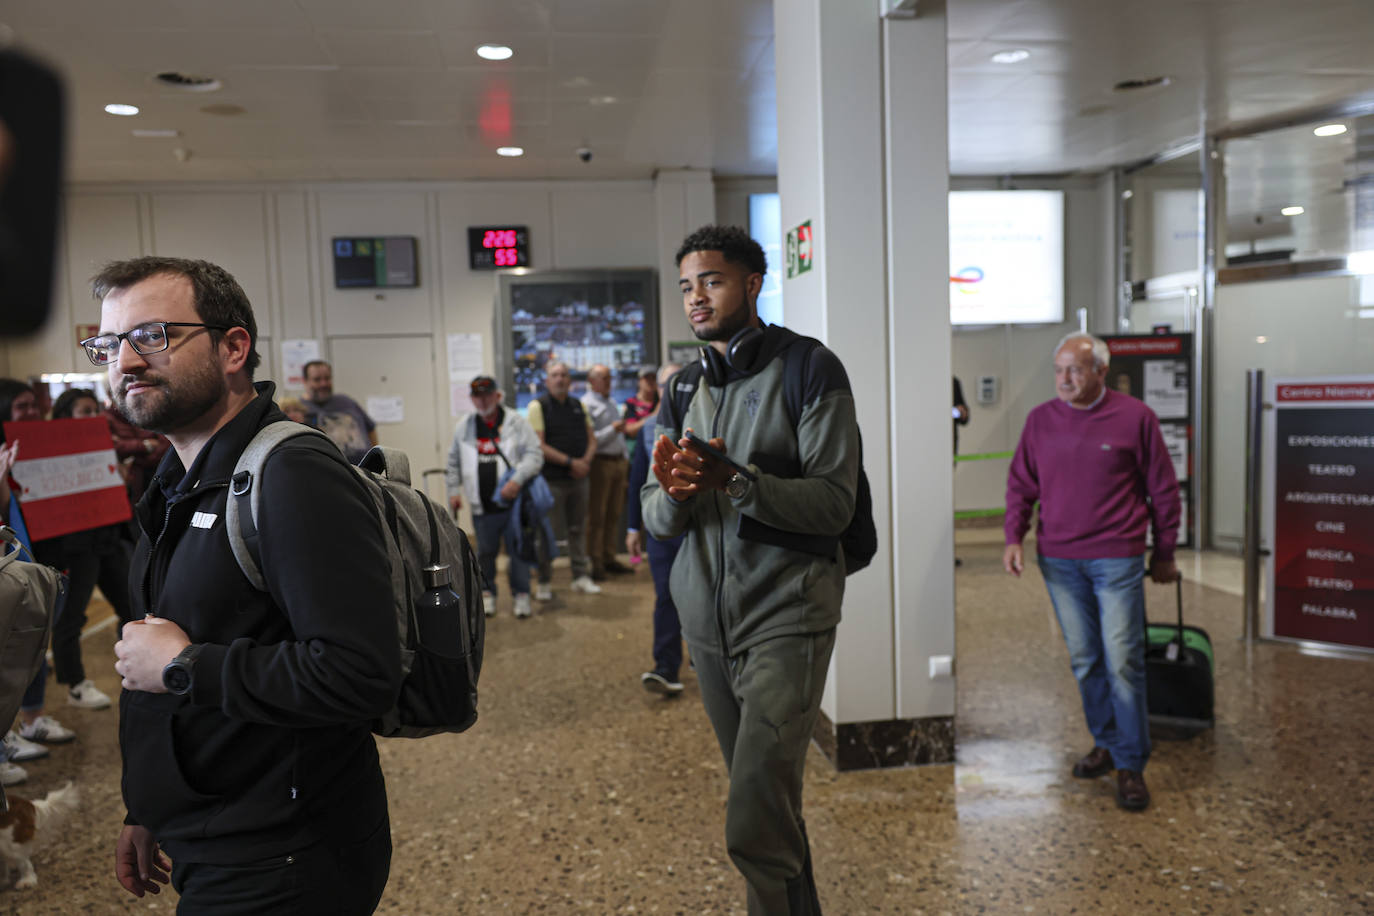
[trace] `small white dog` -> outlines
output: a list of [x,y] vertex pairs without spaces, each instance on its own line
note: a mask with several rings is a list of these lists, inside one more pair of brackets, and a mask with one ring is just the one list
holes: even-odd
[[72,783],[68,782],[64,787],[49,792],[43,800],[33,801],[11,795],[7,797],[9,809],[0,815],[0,856],[6,867],[6,881],[14,868],[20,873],[14,889],[25,889],[37,887],[37,876],[30,858],[39,838],[54,828],[77,809],[79,802],[79,791]]

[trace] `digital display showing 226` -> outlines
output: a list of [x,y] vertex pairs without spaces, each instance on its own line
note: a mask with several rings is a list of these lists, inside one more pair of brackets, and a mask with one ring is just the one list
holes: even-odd
[[470,266],[472,270],[487,270],[518,267],[526,267],[530,265],[527,227],[468,227]]

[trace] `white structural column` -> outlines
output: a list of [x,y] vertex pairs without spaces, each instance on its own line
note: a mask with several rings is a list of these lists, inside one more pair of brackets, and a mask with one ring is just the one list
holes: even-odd
[[660,261],[658,265],[661,326],[660,336],[663,349],[659,362],[666,360],[667,343],[695,339],[684,313],[678,285],[678,274],[673,257],[683,239],[694,230],[715,221],[715,194],[711,171],[696,169],[659,170],[655,176],[655,200]]
[[784,282],[785,324],[823,340],[844,360],[856,400],[881,547],[871,566],[849,578],[837,646],[823,702],[818,741],[841,770],[953,760],[954,678],[947,665],[954,656],[952,437],[948,286],[946,34],[943,4],[921,1],[915,18],[883,18],[884,2],[838,3],[827,0],[774,0],[779,140],[779,185],[784,233],[810,220],[813,267]]

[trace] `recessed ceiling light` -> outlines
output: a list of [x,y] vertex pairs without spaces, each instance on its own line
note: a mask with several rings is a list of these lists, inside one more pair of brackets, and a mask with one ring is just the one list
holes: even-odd
[[514,52],[510,47],[504,45],[490,44],[482,44],[475,49],[478,56],[486,60],[491,60],[495,61],[506,60],[512,57]]
[[1013,64],[1018,63],[1027,59],[1031,56],[1029,50],[1019,48],[1000,51],[991,56],[992,62],[1000,64]]
[[599,96],[593,97],[588,100],[590,105],[595,106],[602,106],[615,104],[619,101],[618,97],[610,95]]
[[1267,343],[1268,339],[1267,336],[1256,336],[1255,340],[1257,344],[1262,344]]
[[1294,216],[1303,214],[1305,211],[1302,206],[1289,206],[1281,209],[1281,214],[1285,216]]
[[1343,134],[1347,131],[1346,125],[1341,123],[1333,123],[1331,124],[1321,125],[1314,129],[1313,133],[1317,136],[1321,137],[1336,136]]
[[1122,191],[1121,198],[1128,200],[1133,197],[1133,189],[1127,189]]
[[104,111],[112,115],[123,116],[134,116],[138,114],[140,110],[137,106],[126,104],[112,103],[104,106]]
[[496,151],[498,155],[505,157],[519,157],[524,155],[524,149],[516,146],[506,146],[504,147],[499,147]]
[[175,129],[135,129],[130,132],[135,138],[174,138],[179,136],[179,131]]

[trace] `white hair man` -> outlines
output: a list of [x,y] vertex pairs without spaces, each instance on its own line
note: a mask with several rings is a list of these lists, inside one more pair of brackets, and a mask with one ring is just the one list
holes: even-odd
[[1117,804],[1128,810],[1143,810],[1151,800],[1142,774],[1150,749],[1146,702],[1143,581],[1146,534],[1152,526],[1154,549],[1147,568],[1155,582],[1172,582],[1178,577],[1173,555],[1178,533],[1180,506],[1177,480],[1155,415],[1143,402],[1105,387],[1110,352],[1104,340],[1077,332],[1061,340],[1054,353],[1056,398],[1034,408],[1028,416],[1009,473],[1006,496],[1004,569],[1019,577],[1023,568],[1023,544],[1035,502],[1040,503],[1036,537],[1038,561],[1065,638],[1094,748],[1073,766],[1073,776],[1092,779],[1117,769]]

